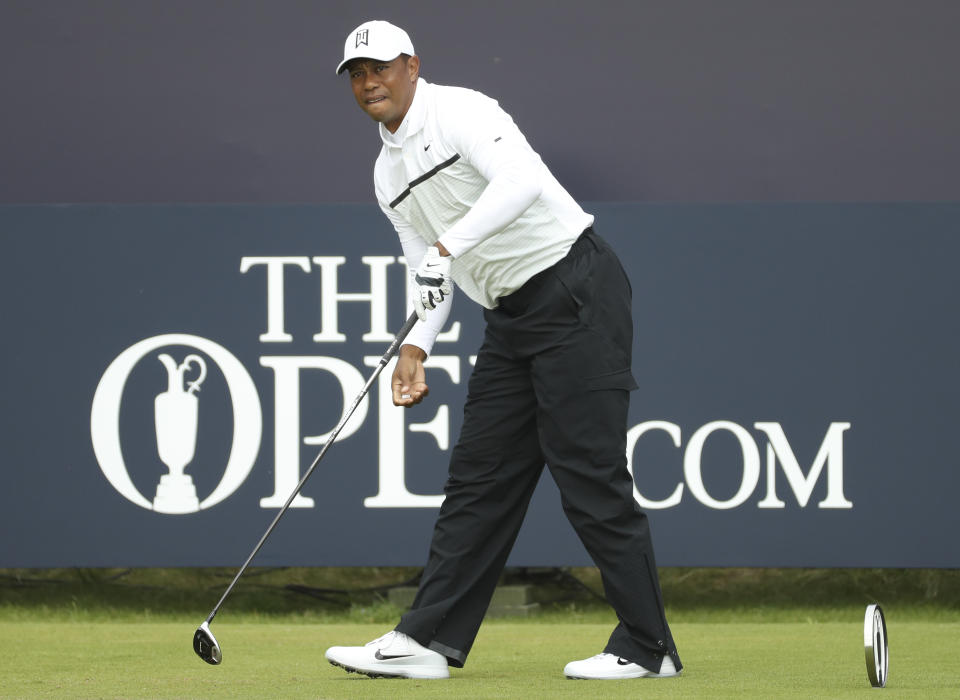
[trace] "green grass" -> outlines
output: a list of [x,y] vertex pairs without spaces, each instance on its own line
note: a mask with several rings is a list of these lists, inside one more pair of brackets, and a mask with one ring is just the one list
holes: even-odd
[[561,673],[565,662],[600,652],[616,619],[597,593],[602,589],[596,569],[508,571],[503,582],[534,584],[544,607],[538,616],[517,621],[487,620],[464,669],[454,669],[450,681],[372,680],[334,668],[322,658],[326,646],[364,643],[390,629],[402,611],[386,601],[388,587],[415,579],[418,569],[251,569],[225,604],[212,627],[224,651],[224,665],[212,668],[195,657],[189,640],[232,578],[233,570],[209,569],[0,571],[0,698],[193,698],[197,697],[432,698],[642,697],[647,698],[876,698],[866,679],[862,639],[864,606],[879,601],[886,611],[891,651],[890,681],[882,697],[935,699],[960,696],[956,658],[960,657],[960,571],[667,569],[661,572],[669,619],[686,668],[681,678],[607,682],[567,681]]
[[[611,625],[594,623],[556,623],[526,624],[491,622],[484,624],[466,668],[453,670],[449,681],[372,680],[328,665],[322,655],[326,646],[364,642],[384,632],[380,624],[215,623],[214,628],[224,652],[224,664],[212,668],[195,657],[190,645],[194,625],[165,622],[119,623],[0,623],[0,658],[4,660],[0,697],[205,698],[530,698],[639,697],[649,698],[876,698],[866,679],[860,619],[830,623],[680,623],[673,626],[687,668],[680,678],[601,682],[565,680],[561,668],[566,661],[590,655],[602,647]],[[912,698],[953,698],[957,697],[956,657],[960,651],[960,624],[890,621],[891,676],[883,697]]]
[[[908,612],[913,620],[960,620],[960,570],[818,569],[729,569],[669,568],[659,572],[671,621],[835,621],[848,610],[876,602]],[[206,616],[236,573],[234,569],[108,569],[0,570],[0,620],[188,620]],[[388,587],[416,580],[419,568],[315,568],[249,569],[224,605],[222,616],[238,621],[390,622],[400,611],[386,602]],[[595,568],[508,570],[503,582],[534,585],[546,616],[557,615],[562,619],[596,620],[609,610],[602,598],[602,584]]]

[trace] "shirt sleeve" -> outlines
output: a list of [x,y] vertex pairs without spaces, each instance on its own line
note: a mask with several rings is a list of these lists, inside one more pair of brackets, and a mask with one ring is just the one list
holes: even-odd
[[[397,232],[409,272],[407,281],[406,314],[413,313],[412,301],[415,290],[415,272],[423,258],[428,247],[426,241],[418,235],[414,228],[395,211],[381,201],[378,195],[378,203]],[[437,337],[448,320],[453,301],[452,296],[437,308],[428,312],[426,322],[418,320],[404,341],[404,345],[413,345],[420,348],[429,356]]]
[[445,134],[458,153],[488,181],[487,186],[473,206],[462,218],[440,237],[440,242],[455,257],[467,252],[489,236],[504,229],[523,214],[538,198],[542,192],[544,167],[539,157],[530,146],[510,116],[500,108],[495,101],[485,97],[477,96],[458,105],[441,116]]

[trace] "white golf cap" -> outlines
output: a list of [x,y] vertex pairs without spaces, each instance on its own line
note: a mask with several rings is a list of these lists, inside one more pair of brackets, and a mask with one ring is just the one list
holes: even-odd
[[355,58],[368,58],[381,61],[390,61],[402,54],[414,55],[414,48],[407,32],[400,28],[386,21],[375,20],[363,23],[347,36],[344,46],[344,57],[337,67],[336,71],[337,75],[343,71],[346,63]]

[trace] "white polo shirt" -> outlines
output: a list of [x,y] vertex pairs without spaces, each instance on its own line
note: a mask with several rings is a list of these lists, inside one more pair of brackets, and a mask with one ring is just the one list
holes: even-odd
[[[375,165],[374,178],[377,201],[397,231],[411,271],[417,268],[427,247],[440,241],[453,257],[451,275],[458,288],[486,308],[496,308],[497,299],[518,290],[531,276],[553,265],[566,255],[574,241],[593,221],[554,178],[506,112],[494,100],[470,89],[434,85],[420,78],[415,97],[399,129],[393,134],[380,124],[383,146]],[[448,315],[450,302],[427,314],[427,323],[418,322],[405,341],[429,352]]]

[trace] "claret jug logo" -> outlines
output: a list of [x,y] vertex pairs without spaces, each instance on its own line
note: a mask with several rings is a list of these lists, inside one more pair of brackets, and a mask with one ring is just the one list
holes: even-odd
[[[246,479],[254,465],[260,447],[262,420],[259,398],[253,382],[243,365],[225,348],[205,338],[183,334],[168,334],[145,339],[123,351],[107,368],[95,392],[91,413],[91,434],[95,455],[106,478],[120,494],[138,506],[164,514],[190,513],[211,507],[231,495]],[[170,473],[161,476],[154,494],[143,494],[135,485],[124,459],[120,437],[120,409],[125,387],[132,372],[142,361],[153,356],[166,370],[167,385],[160,387],[154,401],[154,419],[157,454]],[[179,364],[170,353],[156,351],[170,346],[186,346],[204,354],[217,365],[225,377],[233,411],[233,439],[226,465],[194,465],[199,421],[199,392],[207,374],[207,361],[198,353],[187,354]],[[222,469],[222,477],[212,492],[200,501],[189,469]]]
[[[170,469],[170,473],[161,477],[153,503],[154,509],[160,512],[175,513],[194,512],[200,508],[195,486],[190,475],[184,474],[184,469],[194,458],[196,449],[198,414],[198,400],[196,394],[206,376],[206,365],[202,357],[190,353],[179,366],[170,355],[164,353],[157,356],[168,373],[168,390],[155,396],[155,422],[158,453],[164,464]],[[184,390],[184,374],[191,365],[199,367],[199,375],[195,380],[187,382],[187,391]]]

